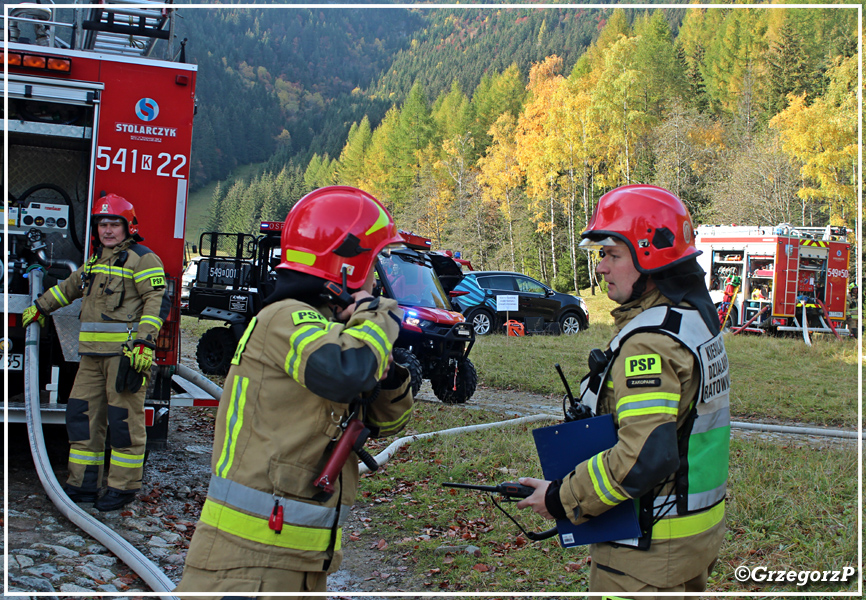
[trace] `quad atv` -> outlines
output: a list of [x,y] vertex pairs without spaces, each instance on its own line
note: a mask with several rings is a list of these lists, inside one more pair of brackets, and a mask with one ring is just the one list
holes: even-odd
[[434,393],[442,402],[451,404],[464,403],[475,393],[478,373],[468,356],[475,339],[474,330],[461,314],[453,310],[437,272],[447,273],[450,265],[444,264],[435,269],[434,263],[446,258],[459,273],[459,266],[447,257],[410,248],[402,248],[381,253],[377,265],[378,288],[382,295],[396,299],[404,313],[402,327],[393,352],[395,361],[408,367],[412,375],[413,393],[417,393],[423,379],[429,379]]

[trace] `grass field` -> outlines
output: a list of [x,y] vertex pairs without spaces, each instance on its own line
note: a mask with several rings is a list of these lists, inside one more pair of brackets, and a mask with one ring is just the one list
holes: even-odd
[[[502,593],[511,592],[579,592],[588,588],[587,547],[563,550],[555,539],[529,543],[511,522],[494,507],[487,494],[441,488],[443,480],[491,485],[523,476],[541,476],[530,430],[544,423],[512,426],[456,436],[425,438],[402,448],[380,472],[362,477],[360,500],[369,508],[373,526],[358,533],[361,545],[373,547],[382,539],[389,543],[385,551],[393,563],[406,565],[419,579],[418,589],[426,591]],[[708,590],[720,592],[827,592],[856,590],[856,583],[812,583],[804,590],[793,583],[768,584],[757,587],[737,583],[733,571],[740,565],[778,570],[838,570],[857,563],[857,467],[856,444],[821,449],[798,443],[778,443],[732,439],[727,509],[728,534]],[[430,431],[502,419],[506,416],[427,403],[418,404],[412,430]],[[545,530],[552,524],[509,504],[505,508],[529,530]],[[478,554],[436,551],[441,546],[478,546]]]
[[[528,542],[511,522],[494,507],[486,494],[458,492],[440,487],[442,480],[494,484],[521,476],[541,476],[531,433],[536,423],[461,435],[423,439],[401,449],[384,471],[362,479],[362,496],[371,508],[375,527],[361,533],[361,543],[389,540],[388,555],[406,562],[425,591],[501,593],[512,592],[579,592],[588,588],[587,547],[563,550],[556,541]],[[816,446],[797,441],[773,442],[735,436],[732,442],[727,508],[727,537],[707,590],[726,593],[785,592],[830,593],[856,591],[856,581],[811,583],[804,588],[792,583],[741,584],[733,574],[739,565],[777,570],[831,571],[857,565],[857,445],[853,442]],[[806,422],[823,426],[857,427],[857,340],[814,336],[811,349],[799,338],[765,338],[725,335],[730,363],[732,418]],[[563,390],[553,365],[560,363],[574,388],[587,369],[586,358],[591,348],[604,348],[614,332],[610,312],[615,306],[604,294],[583,292],[591,314],[591,329],[576,336],[488,337],[479,339],[472,353],[482,385],[562,396]],[[422,403],[417,406],[412,429],[429,431],[506,418],[461,407]],[[511,509],[527,530],[547,529],[550,523]],[[481,549],[478,555],[436,552],[438,547],[471,544]]]

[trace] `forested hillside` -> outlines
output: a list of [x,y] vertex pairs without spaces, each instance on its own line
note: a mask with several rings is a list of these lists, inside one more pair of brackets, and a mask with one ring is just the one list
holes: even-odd
[[351,123],[368,115],[377,122],[391,104],[352,90],[369,87],[389,65],[393,54],[408,44],[413,32],[424,24],[419,14],[403,10],[324,9],[282,8],[240,9],[224,6],[181,9],[177,35],[188,38],[187,60],[198,65],[197,99],[199,108],[194,127],[192,188],[196,188],[209,181],[225,178],[236,165],[266,161],[275,155],[282,165],[294,155],[315,147],[320,154],[339,152]]
[[371,110],[353,119],[346,141],[338,151],[323,151],[281,170],[279,159],[256,181],[220,187],[214,197],[213,226],[253,232],[260,218],[280,218],[303,191],[331,183],[355,185],[373,193],[389,206],[401,227],[434,237],[436,246],[463,250],[478,267],[515,269],[537,275],[560,289],[579,289],[589,284],[590,260],[575,250],[576,241],[601,194],[619,185],[642,182],[667,186],[687,202],[697,222],[759,224],[854,225],[857,124],[856,9],[690,8],[668,12],[633,9],[468,9],[427,11],[425,27],[407,33],[408,39],[376,81],[350,92],[357,102],[387,103],[387,113]]

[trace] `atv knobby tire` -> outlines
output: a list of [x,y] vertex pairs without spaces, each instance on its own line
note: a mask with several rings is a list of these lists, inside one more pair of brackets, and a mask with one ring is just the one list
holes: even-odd
[[201,336],[196,349],[196,360],[202,374],[227,376],[237,343],[236,339],[230,328],[224,327],[215,327],[208,330]]
[[434,393],[438,399],[444,403],[451,404],[461,404],[466,402],[473,396],[477,383],[477,374],[474,365],[469,358],[457,361],[456,382],[453,367],[453,362],[449,360],[449,366],[444,369],[438,370],[431,379],[431,385]]
[[412,391],[413,397],[417,396],[421,386],[423,378],[422,373],[422,366],[418,358],[407,348],[393,348],[393,356],[394,362],[398,363],[404,366],[409,370],[411,381],[410,385]]

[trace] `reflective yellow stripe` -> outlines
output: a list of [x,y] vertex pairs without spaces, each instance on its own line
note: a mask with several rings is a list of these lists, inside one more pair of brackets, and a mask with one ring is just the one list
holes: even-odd
[[290,249],[286,249],[284,256],[284,262],[294,262],[308,266],[312,266],[315,262],[316,258],[315,254]]
[[[375,351],[379,354],[379,367],[377,376],[380,380],[384,375],[384,370],[387,365],[387,357],[391,350],[391,345],[384,331],[376,324],[370,321],[366,321],[359,327],[355,327],[344,329],[345,333],[371,345]],[[374,335],[364,329],[370,329],[375,335]],[[382,342],[384,342],[384,348]]]
[[647,415],[652,414],[664,414],[677,415],[678,413],[677,409],[673,408],[644,408],[642,409],[625,410],[618,414],[618,418],[621,420],[630,417]]
[[[246,514],[219,504],[210,500],[206,500],[200,517],[201,521],[226,533],[251,541],[267,545],[306,551],[328,551],[332,532],[328,529],[307,528],[284,523],[280,535],[269,528],[267,519]],[[340,551],[342,528],[337,528],[334,551]]]
[[130,339],[130,333],[112,333],[90,332],[85,332],[83,331],[79,333],[79,342],[115,342],[122,343]]
[[150,277],[155,276],[159,276],[164,277],[164,272],[162,268],[156,267],[137,272],[134,276],[134,282],[140,282]]
[[150,316],[142,316],[141,321],[140,319],[140,324],[149,324],[153,325],[157,329],[161,329],[163,322],[161,318]]
[[404,426],[406,422],[410,419],[412,409],[411,407],[398,418],[394,421],[388,422],[380,422],[370,418],[370,424],[379,427],[381,434],[388,434],[384,432],[396,431]]
[[58,287],[59,286],[55,286],[49,289],[52,294],[59,303],[63,306],[67,306],[69,303],[69,301]]
[[72,450],[71,448],[69,456],[69,462],[84,465],[101,465],[104,461],[104,452],[91,452],[79,450]]
[[636,394],[624,396],[617,402],[617,410],[619,410],[624,404],[638,402],[658,400],[661,401],[669,401],[674,403],[678,403],[680,399],[680,394],[673,393],[649,392],[650,393]]
[[700,513],[661,520],[653,525],[652,539],[674,539],[692,536],[707,531],[719,523],[723,519],[725,511],[725,502],[723,501],[710,509]]
[[602,461],[602,453],[598,453],[589,460],[588,468],[593,486],[596,493],[600,500],[609,505],[613,506],[627,499],[627,498],[615,490],[611,485]]
[[133,277],[133,271],[129,268],[117,267],[109,265],[95,265],[88,271],[91,273],[103,274],[121,277],[119,278],[132,279]]
[[235,376],[232,388],[232,392],[226,416],[226,432],[220,457],[217,463],[215,471],[218,476],[225,477],[233,462],[237,439],[243,425],[244,408],[249,378]]
[[144,461],[144,454],[125,454],[113,450],[111,454],[110,464],[127,468],[142,468]]
[[296,381],[300,382],[299,374],[303,349],[311,342],[327,334],[327,330],[314,325],[310,325],[299,328],[290,338],[291,351],[287,355],[284,366],[284,370]]
[[253,317],[239,341],[230,364],[236,365],[240,365],[241,356],[244,352],[245,346],[257,323],[257,317]]
[[[677,415],[680,395],[673,393],[649,392],[649,393],[629,395],[621,398],[617,403],[616,410],[617,418],[621,420],[628,417],[652,414],[666,414]],[[633,405],[633,408],[626,408],[626,405]],[[641,404],[643,406],[635,406]]]

